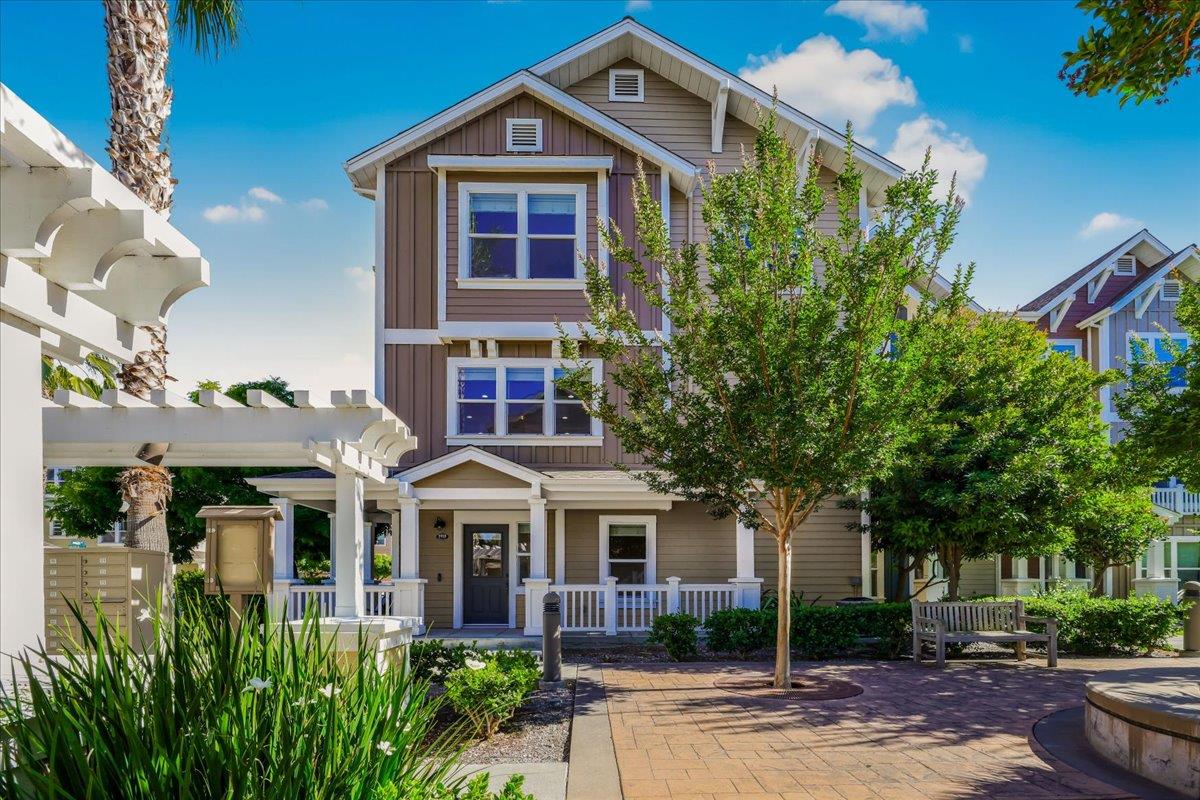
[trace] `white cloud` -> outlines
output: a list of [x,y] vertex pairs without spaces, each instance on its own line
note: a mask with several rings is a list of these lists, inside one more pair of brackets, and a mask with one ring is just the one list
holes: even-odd
[[652,5],[651,0],[627,0],[625,7],[626,13],[632,13],[638,11],[649,11]]
[[1118,213],[1105,211],[1097,213],[1080,230],[1078,235],[1082,238],[1090,238],[1100,234],[1120,230],[1128,230],[1143,227],[1143,223],[1139,220],[1122,215]]
[[343,272],[350,278],[355,288],[361,291],[369,292],[374,290],[375,280],[374,272],[371,268],[357,267],[352,267],[344,268]]
[[248,192],[249,196],[257,200],[277,204],[283,202],[283,199],[278,195],[265,187],[257,186],[251,188]]
[[988,159],[986,155],[977,149],[969,138],[960,134],[948,131],[945,122],[924,115],[900,125],[891,148],[885,155],[889,159],[909,170],[914,170],[922,165],[926,149],[932,148],[931,164],[939,173],[937,191],[943,195],[948,190],[952,175],[957,172],[957,192],[965,202],[969,202],[971,194],[986,172]]
[[911,79],[902,76],[897,65],[869,49],[847,51],[831,36],[821,34],[804,41],[791,53],[776,52],[761,56],[750,56],[748,66],[739,71],[741,77],[769,92],[777,88],[781,99],[811,115],[838,126],[848,118],[854,123],[857,136],[872,124],[878,114],[892,105],[914,106],[918,95]]
[[329,204],[323,199],[318,197],[314,197],[299,203],[298,206],[303,210],[314,213],[318,213],[328,210]]
[[839,0],[826,9],[826,14],[841,16],[854,20],[865,26],[867,30],[864,40],[875,40],[892,37],[908,38],[913,35],[927,30],[927,11],[923,6],[901,0]]
[[205,220],[215,224],[220,224],[234,222],[259,222],[265,219],[265,212],[261,207],[253,205],[244,205],[240,207],[228,204],[222,204],[203,209],[202,214]]
[[956,36],[958,46],[960,53],[969,54],[974,52],[974,45],[973,36],[966,34],[960,34]]

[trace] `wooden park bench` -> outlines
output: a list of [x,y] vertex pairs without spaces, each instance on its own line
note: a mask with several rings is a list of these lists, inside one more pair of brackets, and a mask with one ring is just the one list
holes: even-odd
[[[978,642],[1001,643],[1015,643],[1018,660],[1026,660],[1025,643],[1030,642],[1047,642],[1047,665],[1052,668],[1057,666],[1057,620],[1053,618],[1037,618],[1024,615],[1024,603],[1019,600],[1008,602],[923,602],[912,599],[913,641],[913,660],[920,663],[922,641],[935,642],[937,666],[945,666],[945,644],[965,644]],[[1028,630],[1028,623],[1045,624],[1045,633],[1040,633]]]

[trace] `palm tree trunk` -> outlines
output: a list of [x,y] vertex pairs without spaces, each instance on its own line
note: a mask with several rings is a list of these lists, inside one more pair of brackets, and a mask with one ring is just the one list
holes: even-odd
[[[152,208],[167,216],[171,208],[174,183],[169,154],[162,149],[163,131],[171,109],[172,92],[166,82],[170,40],[167,0],[103,0],[108,52],[108,76],[111,104],[109,151],[113,174]],[[171,494],[170,474],[159,466],[127,468],[119,480],[128,509],[126,546],[170,552],[165,510]],[[151,350],[137,353],[133,362],[123,367],[118,376],[125,391],[147,400],[151,390],[166,388],[166,330],[161,326],[147,326],[151,341]]]

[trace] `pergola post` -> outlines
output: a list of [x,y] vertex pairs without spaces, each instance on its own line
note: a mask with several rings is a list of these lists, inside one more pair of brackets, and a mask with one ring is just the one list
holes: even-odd
[[374,523],[369,520],[364,520],[363,527],[363,553],[362,576],[364,584],[371,584],[375,582],[373,570],[375,533]]
[[365,603],[362,565],[363,551],[363,532],[364,492],[362,475],[349,468],[338,464],[335,474],[335,552],[338,561],[342,563],[342,568],[335,578],[335,606],[334,615],[338,617],[360,617],[364,615]]
[[526,597],[524,626],[526,635],[542,635],[542,608],[544,598],[549,589],[550,581],[547,575],[546,504],[546,499],[540,498],[530,498],[530,577],[525,579]]
[[336,568],[337,560],[336,537],[336,513],[328,513],[329,525],[329,554],[330,564],[329,575],[327,583],[333,584],[336,580]]
[[271,599],[271,615],[275,618],[281,618],[290,612],[289,602],[291,585],[295,582],[294,559],[294,507],[289,498],[276,497],[271,499],[271,503],[279,510],[283,518],[274,522],[274,563],[273,590]]
[[425,580],[419,577],[419,520],[420,502],[414,498],[401,497],[399,510],[392,513],[393,537],[393,576],[394,592],[393,609],[396,616],[423,618],[423,600]]

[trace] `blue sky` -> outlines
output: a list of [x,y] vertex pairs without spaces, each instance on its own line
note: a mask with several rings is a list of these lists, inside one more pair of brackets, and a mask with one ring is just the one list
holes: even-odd
[[[212,286],[185,297],[171,314],[171,370],[185,389],[204,376],[227,382],[275,373],[302,387],[371,386],[373,206],[353,193],[340,167],[345,158],[629,14],[724,68],[779,86],[784,99],[837,127],[851,116],[864,139],[905,166],[930,143],[940,163],[964,173],[969,201],[953,256],[978,263],[974,294],[986,306],[1012,309],[1144,224],[1174,248],[1200,238],[1200,77],[1174,89],[1169,104],[1119,108],[1113,98],[1075,99],[1056,78],[1061,56],[1088,24],[1071,3],[845,3],[521,2],[415,4],[248,1],[240,47],[214,63],[177,46],[173,61],[174,111],[167,129],[179,184],[172,219],[203,251],[212,265]],[[108,105],[100,0],[61,3],[3,0],[0,4],[0,79],[103,164]]]

